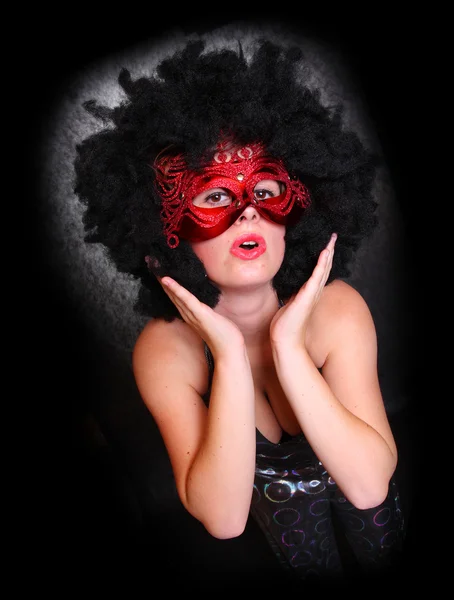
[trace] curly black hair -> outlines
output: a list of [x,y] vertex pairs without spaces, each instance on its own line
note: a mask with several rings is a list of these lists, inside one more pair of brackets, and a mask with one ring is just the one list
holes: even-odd
[[339,234],[329,281],[350,276],[352,257],[363,239],[372,232],[377,223],[373,190],[379,157],[366,148],[356,133],[342,127],[342,106],[325,107],[320,100],[320,93],[301,82],[296,70],[304,56],[299,47],[284,48],[268,40],[260,40],[250,61],[246,60],[240,43],[238,51],[224,49],[205,52],[204,41],[192,41],[159,64],[155,76],[132,79],[129,70],[122,69],[117,80],[128,98],[112,109],[88,100],[83,106],[106,124],[106,128],[82,141],[77,147],[75,163],[75,191],[86,208],[83,217],[86,242],[104,244],[118,270],[141,280],[135,308],[144,315],[172,320],[180,315],[147,266],[144,258],[149,255],[159,267],[157,275],[170,275],[202,301],[213,308],[218,302],[220,291],[207,277],[202,263],[184,239],[175,250],[168,247],[160,218],[161,199],[155,191],[153,163],[156,156],[168,147],[184,154],[189,168],[196,169],[202,164],[207,148],[215,147],[221,132],[233,132],[238,143],[263,142],[269,154],[281,160],[310,190],[312,202],[298,222],[286,229],[284,262],[272,282],[279,298],[286,299],[296,292],[309,277],[332,232]]

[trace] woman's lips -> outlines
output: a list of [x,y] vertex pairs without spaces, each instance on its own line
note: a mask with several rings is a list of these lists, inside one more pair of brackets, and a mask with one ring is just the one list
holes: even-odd
[[[252,260],[257,258],[263,254],[266,250],[266,243],[263,237],[254,233],[246,233],[236,238],[230,249],[231,254],[243,260]],[[247,249],[240,246],[246,242],[253,242],[257,245],[249,249]]]

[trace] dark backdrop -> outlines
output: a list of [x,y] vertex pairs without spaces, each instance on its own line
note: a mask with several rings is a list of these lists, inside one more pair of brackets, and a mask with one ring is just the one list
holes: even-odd
[[[49,541],[49,559],[56,561],[64,557],[68,577],[84,580],[85,574],[101,574],[110,582],[131,570],[135,578],[150,572],[150,577],[173,578],[174,569],[198,585],[220,561],[245,561],[264,576],[258,561],[270,568],[269,556],[250,557],[249,548],[255,548],[253,530],[244,546],[232,539],[224,556],[201,529],[177,508],[171,492],[161,498],[159,490],[148,490],[156,516],[152,527],[135,491],[121,451],[113,449],[96,411],[106,390],[107,372],[123,368],[95,345],[59,280],[50,267],[48,243],[40,228],[40,192],[36,183],[39,165],[33,160],[61,90],[71,73],[96,59],[162,32],[164,22],[150,11],[132,11],[126,17],[122,11],[118,18],[76,14],[41,29],[28,37],[30,52],[25,99],[27,136],[21,147],[27,166],[26,188],[28,217],[34,246],[25,244],[26,288],[30,298],[25,304],[30,317],[26,325],[27,339],[32,339],[32,367],[24,373],[23,389],[40,390],[39,410],[45,423],[35,432],[41,455],[38,478],[42,483],[32,502],[44,509],[33,513],[40,531]],[[393,179],[397,200],[404,214],[407,244],[412,270],[407,273],[409,292],[415,299],[408,308],[413,326],[420,309],[418,285],[415,278],[417,250],[416,232],[420,226],[415,205],[421,191],[415,178],[421,132],[414,129],[424,101],[418,90],[419,60],[414,59],[421,40],[416,30],[388,10],[368,14],[338,9],[335,13],[279,16],[279,20],[299,32],[317,33],[324,39],[337,43],[348,57],[363,87]],[[402,417],[408,468],[416,476],[419,471],[420,411],[423,393],[421,378],[416,382],[413,374],[420,363],[419,340],[412,332],[408,337],[408,358],[405,375],[412,400]],[[426,545],[421,552],[423,533],[418,520],[423,504],[412,482],[406,561],[399,581],[405,586],[416,572],[425,570]],[[226,24],[229,18],[198,16],[188,10],[172,16],[171,25],[201,31]],[[166,468],[161,473],[163,485],[172,485]],[[241,19],[257,19],[242,9]],[[232,577],[227,565],[224,575],[226,584]],[[189,540],[198,540],[191,555]]]

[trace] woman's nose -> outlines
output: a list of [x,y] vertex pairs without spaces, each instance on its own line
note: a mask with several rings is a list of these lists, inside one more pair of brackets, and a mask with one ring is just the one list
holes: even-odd
[[244,221],[245,220],[259,220],[260,218],[260,214],[252,204],[249,204],[241,214],[236,221],[236,223],[240,223]]

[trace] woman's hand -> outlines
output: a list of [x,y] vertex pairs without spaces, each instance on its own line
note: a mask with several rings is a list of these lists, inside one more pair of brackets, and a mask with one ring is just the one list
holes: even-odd
[[338,235],[333,233],[326,247],[320,254],[317,264],[311,276],[303,285],[294,297],[276,313],[270,325],[270,338],[272,345],[278,347],[284,344],[288,346],[304,346],[307,326],[311,315],[320,298],[331,270],[334,253],[334,246]]
[[206,342],[215,358],[227,352],[235,350],[244,345],[244,338],[239,328],[231,321],[225,317],[216,313],[207,305],[199,301],[192,293],[168,276],[158,279],[167,295],[177,308],[183,320]]

